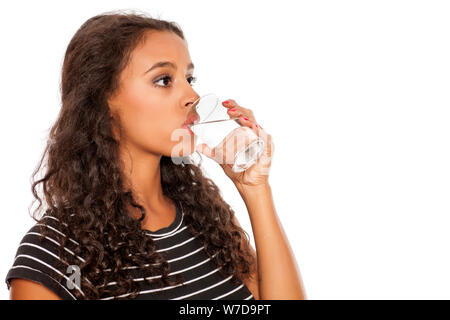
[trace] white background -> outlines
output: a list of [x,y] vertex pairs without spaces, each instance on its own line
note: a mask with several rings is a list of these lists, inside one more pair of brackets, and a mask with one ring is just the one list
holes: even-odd
[[[0,192],[2,205],[0,279],[0,298],[10,298],[4,279],[11,265],[20,240],[33,223],[28,211],[32,199],[30,177],[45,147],[45,140],[60,108],[59,83],[63,56],[70,39],[85,20],[106,10],[133,9],[147,12],[153,17],[176,21],[184,30],[196,71],[198,93],[214,92],[252,109],[259,123],[274,137],[275,149],[270,178],[277,211],[296,257],[309,299],[450,299],[450,198],[450,18],[450,6],[448,1],[211,1],[128,1],[53,2],[1,2],[0,30],[1,142],[2,147]],[[218,165],[205,158],[205,170],[222,189],[224,198],[234,208],[242,225],[254,241],[246,208],[237,191]]]

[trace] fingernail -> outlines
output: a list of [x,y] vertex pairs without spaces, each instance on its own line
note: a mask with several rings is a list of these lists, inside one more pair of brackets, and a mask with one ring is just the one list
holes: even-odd
[[245,117],[243,117],[243,119],[248,121],[249,119]]
[[222,103],[227,104],[229,103],[229,100],[227,100]]
[[229,110],[233,112],[237,110],[234,108],[233,108]]

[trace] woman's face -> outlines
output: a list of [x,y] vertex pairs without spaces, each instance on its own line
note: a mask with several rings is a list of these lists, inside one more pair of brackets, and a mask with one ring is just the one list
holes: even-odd
[[[191,85],[193,81],[193,65],[185,41],[172,32],[151,31],[146,33],[144,42],[134,49],[131,55],[130,62],[120,75],[120,84],[119,88],[108,102],[113,115],[118,115],[122,130],[121,144],[125,143],[127,148],[134,151],[176,157],[190,154],[195,151],[193,137],[186,128],[182,128],[191,105],[199,97]],[[161,66],[157,65],[162,62],[168,62]]]

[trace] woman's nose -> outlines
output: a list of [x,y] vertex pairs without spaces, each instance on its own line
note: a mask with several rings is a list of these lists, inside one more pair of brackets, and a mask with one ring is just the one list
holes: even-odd
[[192,108],[195,103],[196,105],[197,101],[198,103],[199,97],[197,94],[196,96],[192,97],[186,102],[185,106],[189,108]]

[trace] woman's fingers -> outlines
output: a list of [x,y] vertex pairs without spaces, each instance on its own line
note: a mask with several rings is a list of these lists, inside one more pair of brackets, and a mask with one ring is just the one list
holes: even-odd
[[257,125],[251,121],[250,120],[249,118],[242,116],[240,116],[239,119],[241,124],[245,126],[249,127],[253,129],[257,128]]
[[238,117],[242,115],[242,116],[247,117],[251,121],[255,123],[256,123],[256,120],[253,114],[252,110],[244,108],[239,105],[232,99],[228,99],[221,104],[227,108],[228,108],[228,114]]
[[243,114],[243,110],[235,103],[230,100],[226,100],[221,104],[227,108],[228,108],[227,113],[229,114],[230,118],[233,117],[238,117]]
[[227,108],[228,108],[227,112],[230,116],[230,118],[239,118],[239,122],[243,125],[251,128],[255,130],[255,132],[258,132],[258,126],[256,122],[256,120],[253,114],[252,110],[244,108],[237,104],[235,100],[231,99],[229,99],[225,101],[221,104]]

